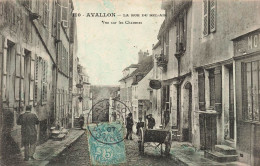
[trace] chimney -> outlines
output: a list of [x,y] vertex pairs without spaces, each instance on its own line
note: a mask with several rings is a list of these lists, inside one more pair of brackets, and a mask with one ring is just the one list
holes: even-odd
[[144,54],[141,49],[138,53],[138,63],[140,63],[144,58]]
[[144,57],[150,56],[149,55],[149,53],[147,49],[147,52],[144,52]]

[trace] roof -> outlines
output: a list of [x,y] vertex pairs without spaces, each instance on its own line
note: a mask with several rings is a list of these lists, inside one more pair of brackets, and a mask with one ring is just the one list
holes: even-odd
[[160,47],[161,42],[160,39],[153,47],[152,49],[155,50],[159,45]]
[[145,58],[141,63],[139,68],[135,70],[135,72],[133,76],[135,76],[132,85],[137,85],[138,83],[139,82],[151,71],[154,65],[153,58],[152,56],[149,56]]
[[131,68],[138,68],[139,64],[131,64],[131,65],[125,68],[124,70]]
[[127,79],[128,78],[133,77],[137,75],[141,75],[142,77],[137,80],[135,78],[132,84],[133,85],[138,84],[138,82],[142,80],[152,69],[154,64],[153,62],[153,58],[152,56],[148,56],[146,57],[138,64],[136,65],[138,65],[137,69],[128,75],[119,80],[119,82]]

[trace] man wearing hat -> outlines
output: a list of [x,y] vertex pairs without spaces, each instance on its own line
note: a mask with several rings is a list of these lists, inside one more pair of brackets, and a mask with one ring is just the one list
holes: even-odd
[[155,125],[155,120],[152,116],[152,114],[148,114],[150,115],[147,115],[148,123],[148,129],[153,129],[153,128]]
[[22,126],[21,127],[22,143],[22,144],[25,148],[24,153],[25,158],[23,159],[28,162],[29,158],[34,159],[33,155],[34,155],[36,147],[37,136],[37,132],[35,126],[35,125],[39,124],[39,121],[37,117],[34,113],[31,113],[32,106],[26,106],[26,112],[22,114],[18,117],[17,124]]
[[127,140],[129,136],[130,140],[132,140],[132,130],[133,124],[132,113],[129,113],[127,118],[126,119],[126,123],[127,133],[126,138]]

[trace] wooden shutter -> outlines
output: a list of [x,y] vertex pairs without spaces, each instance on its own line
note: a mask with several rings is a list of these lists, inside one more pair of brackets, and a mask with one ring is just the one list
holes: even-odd
[[246,63],[246,67],[247,67],[246,71],[247,79],[247,84],[246,82],[247,88],[246,88],[247,90],[247,110],[248,120],[252,120],[252,66],[250,62],[248,63]]
[[15,79],[15,100],[18,101],[20,100],[20,94],[19,96],[20,90],[20,79],[21,71],[20,67],[21,63],[21,54],[20,50],[21,52],[20,46],[18,43],[16,46],[16,52],[15,71],[16,74],[14,75],[16,76]]
[[222,111],[222,70],[221,66],[217,67],[216,67],[214,71],[215,79],[215,86],[214,84],[215,88],[215,111],[219,112],[220,114]]
[[216,30],[216,0],[210,0],[210,13],[209,11],[210,15],[210,19],[209,17],[210,23],[209,22],[210,27],[210,32],[215,32]]
[[208,16],[209,11],[208,13],[208,0],[203,0],[203,34],[204,36],[208,35],[209,31],[208,24],[209,19]]
[[30,68],[31,66],[30,73],[30,77],[31,75],[30,80],[30,100],[31,102],[34,98],[34,86],[35,72],[35,54],[32,54],[31,57],[31,64]]
[[186,50],[187,40],[187,10],[184,10],[184,27],[183,42],[183,49]]
[[259,80],[258,75],[258,61],[254,61],[253,63],[252,61],[252,108],[253,120],[255,121],[259,121],[259,114],[258,101],[259,103],[258,94],[258,84]]
[[6,101],[7,97],[7,64],[6,66],[7,62],[7,39],[3,38],[2,37],[3,45],[3,75],[2,88],[2,92],[3,102]]
[[203,111],[205,111],[206,110],[205,105],[205,77],[204,72],[205,71],[202,70],[198,71],[198,83],[199,99],[199,109]]
[[180,26],[179,28],[180,25],[179,18],[176,23],[176,51],[177,53],[179,49],[180,35]]
[[21,67],[20,65],[21,72],[20,70],[21,74],[20,72],[21,76],[21,81],[20,79],[21,83],[19,84],[21,84],[20,87],[21,87],[20,92],[21,90],[20,95],[20,100],[23,101],[24,101],[24,74],[25,66],[24,68],[25,59],[24,48],[21,48],[21,58],[20,56],[21,62]]
[[35,83],[34,87],[35,85],[34,90],[34,105],[37,105],[38,97],[38,87],[39,83],[38,85],[39,75],[38,77],[39,71],[39,58],[36,53],[35,58]]

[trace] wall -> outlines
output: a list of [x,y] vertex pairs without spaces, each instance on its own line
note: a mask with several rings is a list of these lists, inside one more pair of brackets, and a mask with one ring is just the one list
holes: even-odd
[[[203,29],[202,8],[202,0],[194,1],[192,5],[194,18],[193,23],[193,41],[192,43],[194,48],[201,48],[199,49],[194,49],[192,53],[193,53],[193,66],[196,67],[220,61],[226,60],[233,57],[233,44],[231,40],[232,39],[239,34],[260,24],[259,15],[259,11],[260,5],[258,1],[249,1],[251,2],[241,0],[237,1],[236,0],[226,1],[217,1],[216,4],[217,15],[216,20],[216,32],[204,37],[202,33]],[[241,17],[243,19],[241,22]]]

